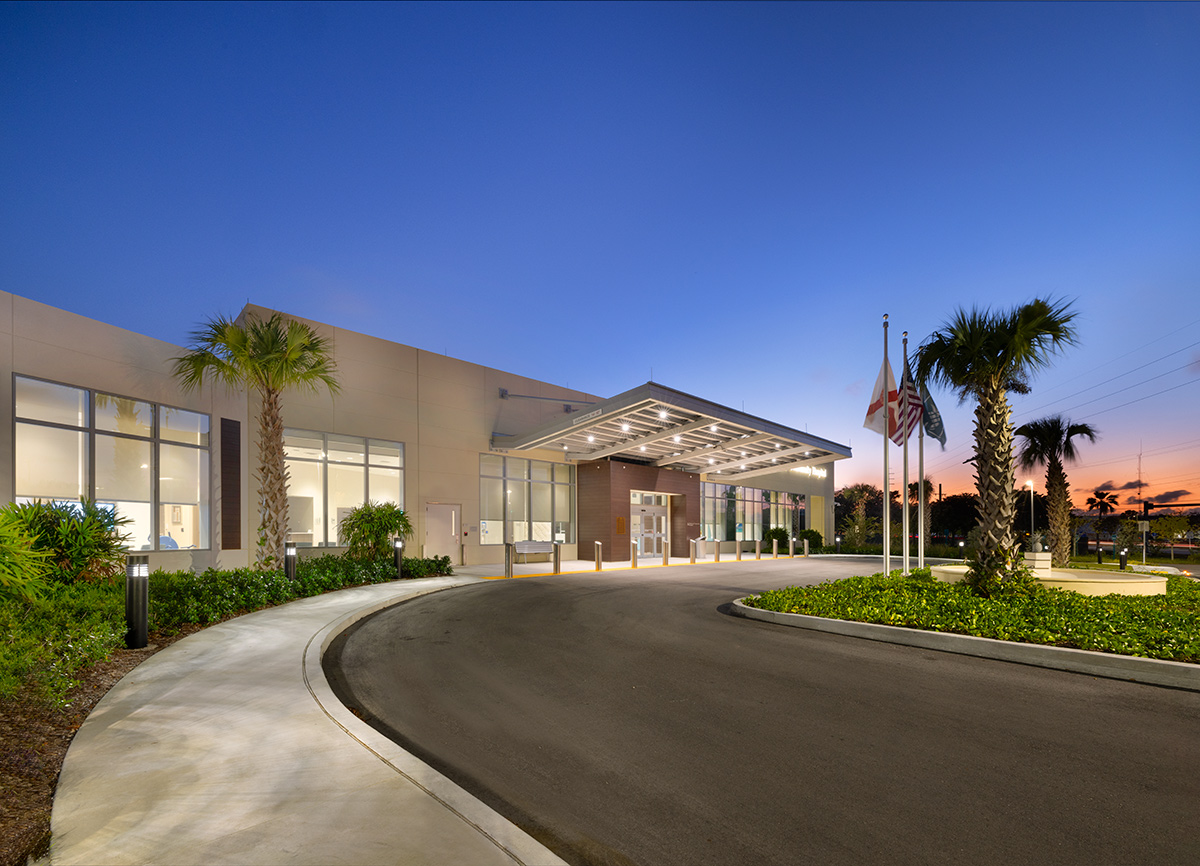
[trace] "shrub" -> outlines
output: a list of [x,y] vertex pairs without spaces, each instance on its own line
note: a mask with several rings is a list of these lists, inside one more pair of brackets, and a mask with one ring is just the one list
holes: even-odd
[[773,540],[778,540],[780,551],[787,551],[790,539],[790,535],[786,529],[782,527],[772,527],[764,530],[762,540],[763,548],[770,551]]
[[33,541],[24,530],[24,525],[8,510],[0,511],[0,600],[9,599],[20,601],[30,601],[40,596],[48,587],[43,577],[47,569],[47,552],[33,549]]
[[117,515],[114,509],[99,505],[94,500],[83,498],[79,503],[36,501],[32,503],[10,504],[3,509],[16,519],[33,542],[33,549],[47,553],[49,578],[65,583],[113,580],[125,572],[127,536],[119,530],[130,521]]
[[823,545],[823,541],[821,533],[817,530],[813,529],[803,529],[796,536],[798,544],[806,538],[809,542],[810,549],[820,549]]
[[348,547],[346,554],[351,558],[363,560],[374,560],[392,554],[392,539],[396,537],[406,538],[412,535],[413,530],[406,512],[393,503],[376,503],[369,501],[352,510],[341,522],[339,529],[340,540]]

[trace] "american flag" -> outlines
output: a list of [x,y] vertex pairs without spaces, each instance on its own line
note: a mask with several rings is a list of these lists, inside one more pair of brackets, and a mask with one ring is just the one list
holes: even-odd
[[910,368],[906,358],[905,366],[897,397],[897,408],[898,422],[890,437],[895,444],[900,445],[919,427],[923,414],[923,401],[913,381]]

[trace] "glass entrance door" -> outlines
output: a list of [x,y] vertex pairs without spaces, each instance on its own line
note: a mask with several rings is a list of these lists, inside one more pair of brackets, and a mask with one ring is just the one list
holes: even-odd
[[631,496],[631,539],[637,546],[638,557],[662,557],[664,549],[669,549],[669,499],[668,495],[633,492]]

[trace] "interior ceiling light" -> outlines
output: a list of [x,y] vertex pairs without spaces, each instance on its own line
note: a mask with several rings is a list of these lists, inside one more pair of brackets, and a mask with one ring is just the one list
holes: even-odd
[[778,459],[773,457],[771,461],[772,463],[776,463]]
[[780,443],[775,443],[775,448],[777,449],[781,448],[781,447]]
[[675,443],[679,443],[681,441],[681,437],[679,435],[675,435],[674,437],[673,435],[673,440]]
[[718,429],[717,425],[711,425],[709,429],[713,433],[717,433]]
[[621,431],[628,433],[630,428],[628,423],[622,423],[621,426]]
[[595,441],[594,436],[595,435],[588,435],[586,440],[590,443],[592,443]]
[[643,445],[639,447],[641,452],[645,452],[646,451],[646,447],[647,446]]
[[660,419],[665,420],[668,418],[668,413],[665,409],[661,409],[658,416]]
[[715,463],[715,459],[711,458],[710,457],[708,461],[710,465],[711,465]]

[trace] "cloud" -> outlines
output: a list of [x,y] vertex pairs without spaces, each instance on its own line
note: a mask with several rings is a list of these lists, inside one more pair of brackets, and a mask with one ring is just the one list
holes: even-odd
[[1134,480],[1136,481],[1129,481],[1119,486],[1110,489],[1119,490],[1129,490],[1138,489],[1149,485],[1145,481],[1141,482]]
[[1165,503],[1177,501],[1192,495],[1191,490],[1173,490],[1151,497],[1149,501],[1156,503]]

